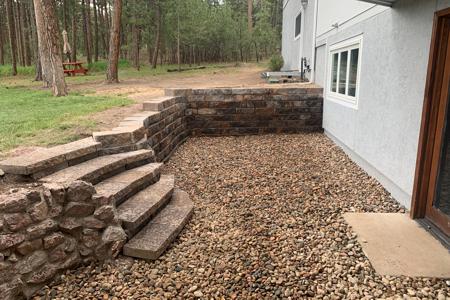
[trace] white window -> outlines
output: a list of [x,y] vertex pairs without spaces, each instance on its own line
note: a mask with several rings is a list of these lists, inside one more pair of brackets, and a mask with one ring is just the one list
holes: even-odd
[[298,38],[300,36],[302,27],[302,15],[300,12],[296,18],[295,23],[295,38]]
[[328,93],[328,98],[344,103],[356,108],[359,94],[360,66],[361,62],[362,37],[361,36],[334,45],[330,47],[329,64]]

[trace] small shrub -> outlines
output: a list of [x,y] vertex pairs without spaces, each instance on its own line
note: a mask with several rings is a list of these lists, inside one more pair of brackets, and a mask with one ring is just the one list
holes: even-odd
[[284,64],[284,62],[283,57],[279,54],[274,54],[271,58],[269,62],[269,67],[270,71],[280,71]]

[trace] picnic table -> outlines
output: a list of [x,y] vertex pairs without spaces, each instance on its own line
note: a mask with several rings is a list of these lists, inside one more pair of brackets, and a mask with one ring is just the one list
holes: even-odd
[[82,74],[86,75],[88,71],[88,69],[83,67],[81,62],[64,62],[63,65],[64,73],[67,74],[69,75],[67,76],[74,76],[77,74]]

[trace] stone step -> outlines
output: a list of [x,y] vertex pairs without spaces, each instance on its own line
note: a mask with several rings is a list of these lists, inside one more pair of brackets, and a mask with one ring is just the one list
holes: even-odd
[[132,152],[122,153],[112,155],[102,156],[62,170],[45,177],[40,180],[44,182],[51,182],[55,183],[66,184],[77,180],[81,180],[95,184],[122,171],[154,161],[154,154],[153,150],[140,150]]
[[123,251],[124,255],[139,258],[154,260],[159,258],[159,257],[175,239],[189,220],[193,213],[194,206],[187,193],[176,188],[173,193],[172,198],[168,205],[158,213],[154,219],[153,219],[124,246]]
[[117,205],[119,205],[128,198],[149,186],[159,180],[162,163],[151,163],[135,168],[131,169],[104,180],[95,185],[96,191],[98,196],[109,199]]
[[175,104],[176,104],[179,99],[179,97],[171,96],[164,96],[162,97],[156,98],[143,102],[143,110],[146,111],[161,111]]
[[20,175],[36,175],[35,178],[37,178],[48,175],[44,172],[48,170],[53,171],[67,167],[92,158],[96,157],[102,145],[90,138],[80,140],[62,145],[57,146],[50,148],[40,149],[30,153],[4,160],[0,162],[0,168],[6,173]]
[[172,195],[174,187],[174,175],[162,175],[159,181],[136,194],[128,199],[117,208],[119,218],[122,222],[122,226],[125,230],[129,238],[135,235],[142,227],[146,225],[152,216],[169,201]]

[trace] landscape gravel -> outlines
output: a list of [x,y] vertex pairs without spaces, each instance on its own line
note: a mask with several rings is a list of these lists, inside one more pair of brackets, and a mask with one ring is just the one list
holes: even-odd
[[406,299],[450,299],[450,282],[440,279],[379,276],[375,272],[356,239],[355,235],[341,216],[346,212],[405,212],[382,187],[349,159],[344,152],[323,134],[307,134],[247,136],[243,137],[199,137],[190,139],[178,149],[165,168],[164,172],[175,174],[178,186],[188,192],[195,205],[194,216],[179,237],[159,260],[152,262],[122,257],[111,263],[87,266],[68,272],[36,294],[36,299],[297,299],[313,298],[320,299],[375,299],[379,298]]

